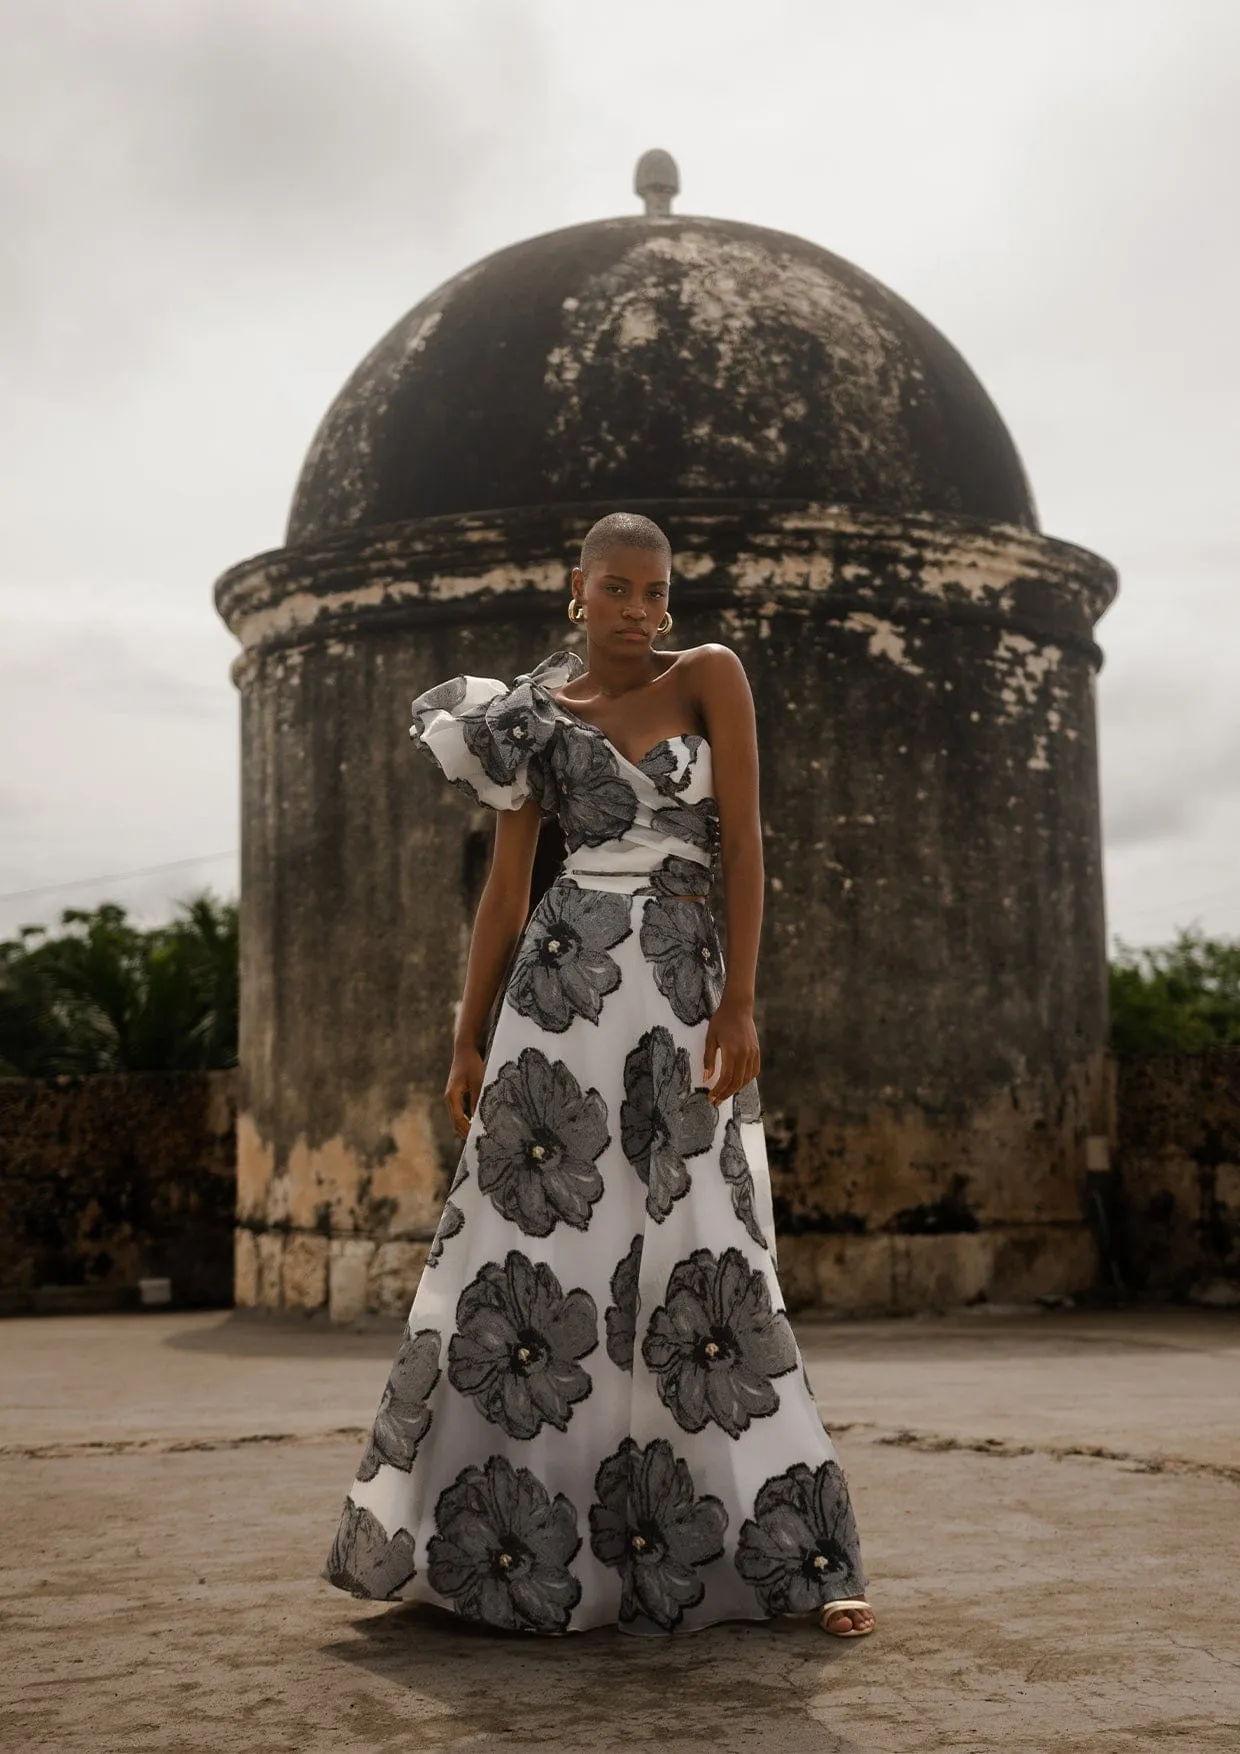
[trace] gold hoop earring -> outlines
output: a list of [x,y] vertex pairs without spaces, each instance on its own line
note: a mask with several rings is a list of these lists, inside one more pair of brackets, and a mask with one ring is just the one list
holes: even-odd
[[658,634],[663,634],[669,631],[674,624],[673,618],[669,610],[655,629]]
[[[568,618],[575,623],[582,621],[586,618],[586,612],[584,604],[580,604],[578,598],[572,597],[567,607]],[[580,607],[580,615],[575,611]]]

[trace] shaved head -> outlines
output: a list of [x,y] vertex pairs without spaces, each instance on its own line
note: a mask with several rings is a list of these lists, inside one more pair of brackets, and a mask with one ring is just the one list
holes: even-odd
[[597,521],[587,533],[582,546],[579,565],[584,575],[610,550],[621,547],[655,553],[665,560],[670,571],[672,556],[671,545],[663,530],[649,518],[636,513],[619,512],[608,515]]

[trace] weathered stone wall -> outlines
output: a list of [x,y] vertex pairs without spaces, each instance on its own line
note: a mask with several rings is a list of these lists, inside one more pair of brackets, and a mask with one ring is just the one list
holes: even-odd
[[[232,1301],[235,1247],[237,1303],[276,1309],[323,1309],[343,1321],[368,1311],[405,1316],[426,1256],[425,1241],[313,1232],[242,1216],[233,1239],[235,1074],[214,1073],[0,1081],[0,1307],[22,1309],[40,1285],[125,1286],[145,1275],[169,1275],[177,1303],[224,1305]],[[1199,1053],[1106,1057],[1100,1074],[1116,1113],[1112,1245],[1129,1289],[1149,1297],[1240,1301],[1240,1048]],[[767,1113],[768,1141],[777,1193],[780,1277],[792,1305],[840,1312],[941,1307],[977,1297],[1019,1302],[1046,1293],[1038,1225],[970,1224],[950,1191],[940,1210],[892,1210],[891,1184],[914,1170],[928,1134],[915,1115],[904,1130],[887,1115],[835,1137],[838,1188],[851,1175],[850,1220],[816,1230],[803,1228],[787,1181],[781,1120]],[[983,1184],[1005,1157],[1002,1137],[961,1128],[954,1137],[962,1156],[942,1166],[949,1189],[971,1179]],[[1084,1292],[1101,1280],[1092,1234],[1070,1224],[1054,1230],[1069,1263],[1062,1278]],[[829,1179],[799,1195],[829,1202],[834,1186]]]
[[0,1080],[0,1304],[11,1311],[33,1306],[40,1286],[131,1287],[145,1276],[170,1277],[174,1302],[182,1306],[231,1304],[235,1191],[235,1073],[211,1072]]
[[[1082,1290],[1097,1266],[1081,1197],[1085,1167],[1110,1147],[1105,958],[1096,772],[1093,625],[1114,592],[1114,573],[1095,556],[1013,526],[755,502],[734,506],[643,505],[674,538],[676,644],[723,640],[743,659],[757,701],[768,894],[756,1010],[763,1046],[763,1089],[790,1301],[828,1308],[909,1308],[981,1294],[1003,1299]],[[509,678],[581,635],[563,618],[572,553],[600,506],[431,520],[258,557],[224,576],[216,600],[241,642],[244,756],[239,1301],[330,1307],[339,1318],[410,1299],[459,1148],[441,1100],[474,909],[495,826],[492,812],[472,808],[408,744],[408,700],[459,671]],[[550,832],[542,878],[556,861]]]
[[1118,1066],[1118,1113],[1119,1249],[1121,1264],[1134,1288],[1152,1296],[1240,1303],[1240,1048],[1222,1048],[1199,1053],[1163,1053],[1123,1057]]

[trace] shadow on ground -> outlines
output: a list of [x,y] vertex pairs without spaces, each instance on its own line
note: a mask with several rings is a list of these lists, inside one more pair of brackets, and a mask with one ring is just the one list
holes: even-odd
[[502,1748],[520,1754],[569,1745],[587,1754],[626,1748],[714,1749],[719,1754],[862,1754],[857,1743],[831,1731],[812,1714],[813,1700],[829,1685],[833,1668],[857,1656],[869,1640],[832,1641],[812,1621],[726,1624],[673,1640],[629,1636],[608,1628],[554,1639],[495,1634],[427,1606],[409,1604],[350,1623],[351,1638],[320,1646],[322,1655],[419,1699],[424,1731],[439,1711],[454,1754]]

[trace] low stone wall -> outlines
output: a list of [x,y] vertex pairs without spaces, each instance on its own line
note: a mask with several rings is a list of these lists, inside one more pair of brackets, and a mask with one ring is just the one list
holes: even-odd
[[[228,1306],[232,1301],[235,1158],[236,1073],[227,1072],[106,1075],[50,1079],[0,1079],[0,1308],[15,1312],[58,1306],[50,1287],[72,1288],[87,1308],[90,1296],[134,1289],[142,1277],[169,1277],[177,1306]],[[74,1307],[73,1295],[65,1294],[59,1307]]]
[[431,1237],[388,1240],[315,1234],[281,1228],[256,1228],[240,1223],[235,1238],[235,1300],[237,1307],[311,1312],[326,1309],[332,1322],[349,1322],[366,1315],[407,1317],[428,1255]]
[[1150,1296],[1192,1299],[1209,1303],[1240,1304],[1240,1047],[1193,1052],[1124,1056],[1118,1063],[1117,1248],[1123,1272],[1133,1289]]
[[804,1233],[777,1237],[777,1266],[786,1304],[793,1314],[876,1316],[948,1309],[983,1302],[995,1305],[1054,1303],[1090,1292],[1099,1281],[1098,1247],[1094,1232],[1083,1223],[1058,1225],[1023,1224],[934,1235],[875,1234],[859,1236]]
[[[1159,1298],[1240,1299],[1240,1048],[1198,1054],[1104,1057],[1096,1104],[1058,1117],[1065,1157],[1076,1156],[1077,1174],[1058,1185],[1059,1205],[1042,1197],[1000,1125],[938,1141],[943,1198],[932,1208],[910,1212],[900,1206],[902,1156],[915,1147],[924,1164],[927,1141],[862,1126],[830,1176],[804,1177],[776,1127],[770,1139],[781,1284],[791,1310],[846,1315],[910,1312],[971,1302],[1018,1303],[1112,1290]],[[237,1303],[258,1308],[325,1310],[335,1322],[370,1314],[405,1316],[415,1293],[430,1239],[429,1229],[392,1235],[394,1213],[383,1235],[335,1235],[315,1233],[247,1218],[237,1235]]]
[[871,1104],[824,1116],[810,1103],[791,1114],[767,1111],[765,1119],[782,1288],[791,1311],[885,1316],[980,1302],[1010,1304],[1077,1297],[1098,1283],[1101,1265],[1087,1179],[1094,1164],[1108,1162],[1114,1134],[1114,1066],[1102,1051],[1057,1076],[1001,1088],[987,1104],[945,1105],[932,1115],[919,1105]]
[[[131,1287],[143,1276],[168,1276],[176,1304],[326,1312],[337,1323],[369,1314],[405,1317],[417,1289],[434,1225],[398,1236],[328,1235],[239,1215],[236,1167],[236,1074],[223,1072],[0,1081],[0,1309],[51,1307],[40,1288],[72,1287],[86,1293]],[[792,1309],[842,1314],[934,1308],[964,1301],[1022,1302],[1050,1294],[1088,1291],[1103,1283],[1113,1262],[1129,1291],[1150,1297],[1240,1303],[1240,1047],[1198,1053],[1127,1056],[1114,1061],[1115,1153],[1109,1173],[1096,1161],[1084,1179],[1105,1188],[1102,1259],[1098,1223],[1057,1213],[1048,1223],[965,1222],[948,1200],[921,1233],[878,1223],[873,1173],[854,1182],[851,1225],[809,1226],[775,1138],[771,1161],[781,1221],[777,1252],[781,1282]],[[973,1170],[985,1181],[984,1151]]]

